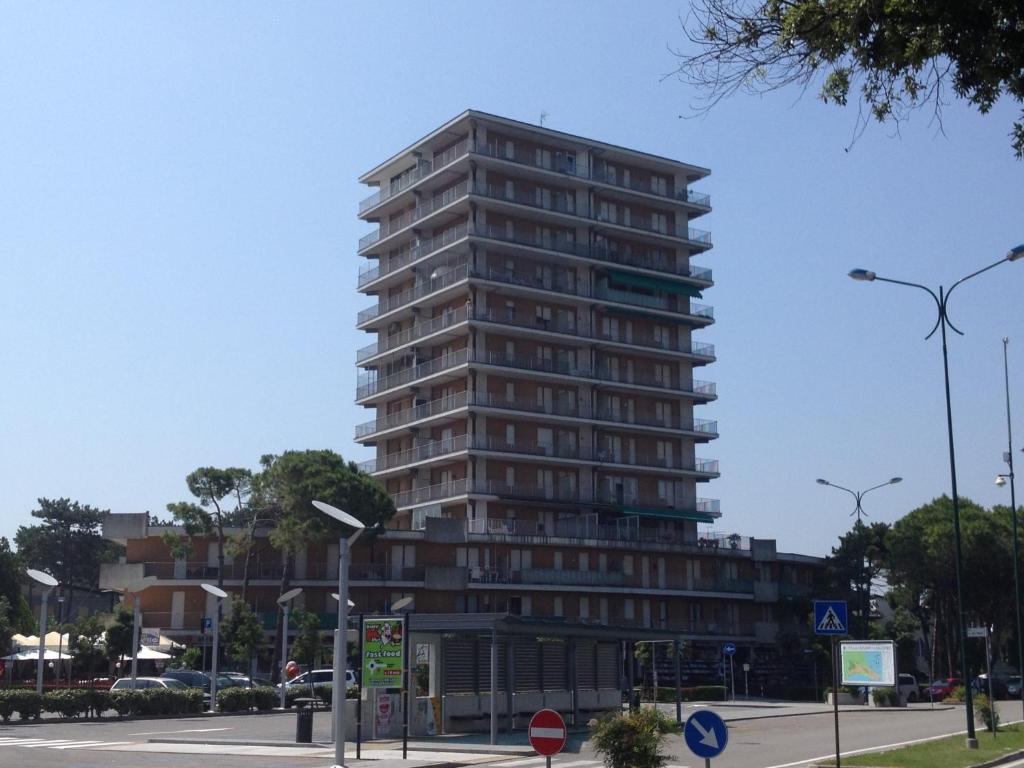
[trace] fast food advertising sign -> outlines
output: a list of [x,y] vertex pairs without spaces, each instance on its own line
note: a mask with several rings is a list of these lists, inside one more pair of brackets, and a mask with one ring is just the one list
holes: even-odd
[[402,618],[368,618],[363,621],[362,656],[362,686],[368,688],[401,688],[403,677],[403,661],[404,623]]

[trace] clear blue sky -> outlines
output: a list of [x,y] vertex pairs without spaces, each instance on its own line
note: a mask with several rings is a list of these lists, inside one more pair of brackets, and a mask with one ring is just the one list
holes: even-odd
[[[824,554],[851,522],[852,498],[813,483],[817,476],[860,489],[901,474],[906,482],[868,496],[869,519],[890,521],[949,489],[939,342],[924,342],[934,311],[923,292],[847,280],[846,271],[862,265],[886,276],[946,285],[1024,242],[1024,164],[1013,159],[1007,134],[1015,109],[1004,103],[984,117],[957,103],[946,107],[943,134],[925,112],[900,129],[874,126],[846,153],[857,115],[794,91],[728,100],[703,119],[679,120],[695,94],[664,74],[672,69],[686,2],[516,3],[0,3],[0,535],[12,536],[41,496],[66,496],[116,512],[163,511],[166,503],[187,497],[184,476],[199,465],[256,466],[261,453],[328,446],[357,461],[368,456],[352,442],[353,426],[370,415],[354,405],[355,350],[370,340],[353,329],[356,312],[371,302],[356,293],[356,240],[371,228],[356,219],[360,173],[470,106],[534,123],[545,110],[549,127],[693,162],[714,171],[698,188],[711,194],[715,211],[695,224],[712,231],[716,247],[697,261],[714,269],[717,286],[705,294],[719,320],[702,338],[717,345],[720,361],[701,373],[718,384],[721,399],[699,415],[718,419],[722,437],[697,453],[721,461],[722,477],[701,490],[723,501],[718,530],[776,538],[784,550]],[[1001,337],[1009,335],[1017,444],[1024,445],[1024,264],[1018,261],[957,289],[952,309],[965,337],[951,339],[951,369],[961,492],[987,505],[1009,500],[993,483],[1006,443]]]

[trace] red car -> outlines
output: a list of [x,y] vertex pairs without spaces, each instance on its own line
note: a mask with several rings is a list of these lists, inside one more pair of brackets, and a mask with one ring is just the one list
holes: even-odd
[[963,680],[959,678],[947,678],[934,681],[926,687],[923,693],[922,699],[927,700],[932,699],[938,701],[945,699],[955,688],[963,686]]

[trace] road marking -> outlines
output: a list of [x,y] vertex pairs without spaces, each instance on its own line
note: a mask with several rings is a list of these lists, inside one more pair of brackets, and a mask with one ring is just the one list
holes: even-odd
[[[862,754],[877,752],[947,738],[950,736],[962,735],[967,732],[958,732],[960,733],[946,734],[929,737],[860,749],[840,752],[841,757],[847,757]],[[835,757],[835,753],[833,752],[826,755],[806,759],[783,764],[765,767],[767,768],[792,768],[792,767],[823,760],[831,759]]]
[[3,741],[3,746],[16,746],[38,742],[43,742],[47,740],[43,739],[30,739],[8,738]]
[[103,744],[105,743],[101,741],[91,740],[81,741],[53,747],[55,749],[71,749],[88,748]]
[[227,727],[222,727],[218,728],[187,729],[181,730],[154,732],[146,732],[127,734],[132,736],[155,735],[164,735],[184,733],[198,733],[230,730],[233,728]]
[[523,768],[535,764],[539,765],[547,760],[543,757],[527,757],[514,760],[494,763],[488,763],[489,768]]
[[61,739],[57,739],[55,740],[47,740],[39,743],[19,745],[28,748],[44,748],[53,747],[58,745],[75,743],[75,740]]

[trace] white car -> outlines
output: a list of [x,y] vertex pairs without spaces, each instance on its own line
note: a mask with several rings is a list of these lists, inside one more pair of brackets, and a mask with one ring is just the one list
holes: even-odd
[[117,679],[111,687],[110,691],[123,690],[129,690],[133,689],[140,690],[156,688],[165,688],[173,690],[188,690],[188,686],[177,680],[168,678],[144,677],[136,677],[133,684],[133,680],[129,677]]
[[[288,688],[314,685],[329,684],[333,684],[333,670],[329,669],[320,669],[305,672],[298,675],[290,680],[288,680],[286,684]],[[346,685],[349,690],[353,689],[357,687],[357,681],[353,670],[346,670]]]
[[899,673],[897,683],[897,688],[901,701],[907,703],[913,703],[918,701],[920,695],[918,682],[913,675],[906,673]]

